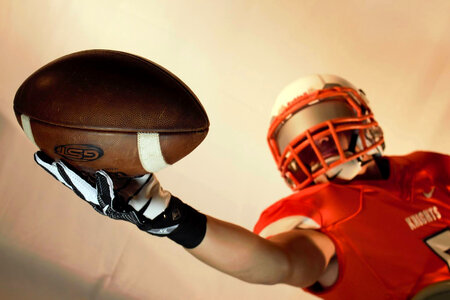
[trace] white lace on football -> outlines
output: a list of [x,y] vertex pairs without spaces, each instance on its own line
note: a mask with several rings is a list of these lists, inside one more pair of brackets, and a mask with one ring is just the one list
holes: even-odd
[[161,146],[159,140],[159,133],[144,133],[138,132],[138,147],[139,157],[142,165],[145,170],[150,173],[154,173],[168,166],[162,154]]

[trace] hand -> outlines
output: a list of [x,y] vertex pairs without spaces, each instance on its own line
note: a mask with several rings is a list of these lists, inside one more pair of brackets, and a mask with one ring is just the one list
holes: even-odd
[[97,171],[94,176],[83,174],[70,165],[60,161],[54,161],[43,152],[39,150],[34,156],[36,163],[42,167],[54,177],[77,194],[81,198],[87,202],[98,212],[111,218],[125,220],[135,224],[140,229],[153,235],[166,236],[186,248],[194,248],[202,242],[206,232],[206,216],[187,205],[180,200],[161,188],[159,182],[153,174],[148,174],[138,177],[113,180],[104,170]]
[[[35,161],[59,181],[76,193],[81,198],[87,202],[98,212],[111,218],[125,220],[130,222],[149,233],[164,236],[169,234],[178,227],[180,218],[180,213],[175,210],[171,213],[172,218],[169,218],[163,213],[169,205],[172,197],[170,193],[162,189],[156,177],[152,174],[148,174],[134,178],[116,179],[116,190],[114,190],[114,183],[112,178],[104,171],[99,171],[93,176],[84,175],[73,167],[61,161],[54,161],[43,152],[40,151],[35,154]],[[173,202],[181,201],[177,199]]]

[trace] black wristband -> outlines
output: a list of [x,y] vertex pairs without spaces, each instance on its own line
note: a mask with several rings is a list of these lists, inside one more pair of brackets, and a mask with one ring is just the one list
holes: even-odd
[[187,205],[177,198],[172,196],[171,202],[175,199],[177,203],[179,200],[179,208],[182,218],[178,228],[168,235],[170,239],[186,248],[191,249],[196,247],[202,242],[204,237],[206,233],[206,226],[207,220],[206,216],[188,205]]
[[161,237],[166,236],[175,242],[186,248],[191,249],[196,247],[202,242],[206,232],[206,225],[207,219],[205,215],[199,212],[172,195],[168,206],[165,211],[153,220],[148,220],[138,225],[140,229],[154,235],[160,236]]

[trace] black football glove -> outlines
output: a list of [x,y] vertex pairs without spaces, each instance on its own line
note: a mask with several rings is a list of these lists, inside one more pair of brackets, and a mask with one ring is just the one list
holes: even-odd
[[154,235],[168,237],[187,248],[194,248],[202,241],[206,231],[206,216],[200,213],[173,196],[169,192],[162,189],[154,174],[147,174],[139,177],[115,179],[116,185],[110,176],[104,171],[97,171],[94,176],[85,175],[68,164],[61,161],[54,161],[43,152],[39,150],[34,157],[36,162],[59,181],[71,189],[81,198],[87,202],[98,212],[111,218],[125,220],[137,225],[140,229]]

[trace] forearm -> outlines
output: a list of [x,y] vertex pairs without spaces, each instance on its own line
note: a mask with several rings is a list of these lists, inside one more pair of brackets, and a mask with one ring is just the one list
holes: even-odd
[[219,220],[208,216],[206,234],[203,240],[196,248],[186,250],[200,260],[216,269],[247,282],[265,284],[273,284],[282,282],[286,282],[290,271],[288,255],[276,243],[266,240],[239,226]]

